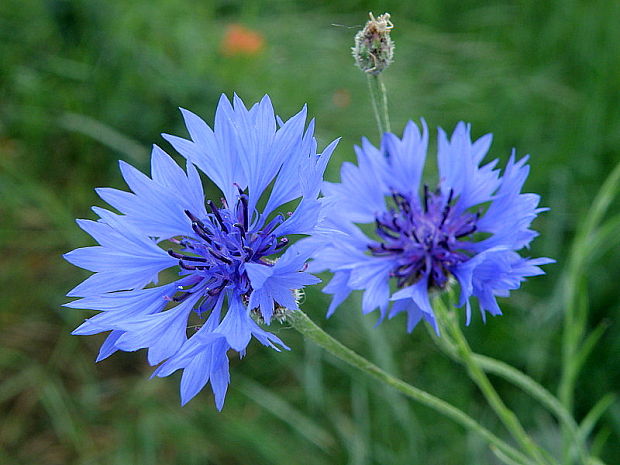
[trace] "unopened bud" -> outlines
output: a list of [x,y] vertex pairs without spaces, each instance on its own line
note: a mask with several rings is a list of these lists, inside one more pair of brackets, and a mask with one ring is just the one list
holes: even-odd
[[377,75],[390,65],[393,61],[394,43],[390,37],[390,32],[393,27],[389,13],[385,13],[375,18],[372,13],[369,13],[370,19],[362,30],[357,33],[355,37],[355,44],[352,50],[357,66],[366,73]]

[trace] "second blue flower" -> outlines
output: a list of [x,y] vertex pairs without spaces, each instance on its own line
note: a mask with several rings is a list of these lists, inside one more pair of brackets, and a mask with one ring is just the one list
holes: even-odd
[[341,168],[341,183],[325,183],[322,233],[311,239],[319,244],[311,269],[315,271],[330,270],[335,276],[323,291],[334,295],[328,315],[354,290],[364,290],[362,307],[364,314],[379,308],[382,317],[392,317],[403,312],[407,314],[407,327],[410,332],[422,318],[438,330],[429,295],[447,289],[453,281],[460,286],[460,305],[466,305],[467,323],[470,319],[470,297],[476,297],[483,317],[487,311],[494,315],[501,313],[495,297],[505,297],[527,277],[544,273],[538,266],[553,261],[545,258],[530,259],[521,257],[517,251],[527,246],[537,234],[529,225],[543,209],[538,208],[539,195],[520,192],[529,170],[526,157],[517,160],[513,153],[502,175],[496,168],[498,160],[482,164],[491,142],[490,134],[472,142],[468,125],[459,123],[451,137],[439,129],[437,162],[440,179],[434,185],[421,182],[428,147],[428,129],[422,121],[422,132],[413,122],[409,122],[401,139],[391,133],[384,133],[380,148],[375,148],[366,138],[356,150],[358,166],[346,162]]

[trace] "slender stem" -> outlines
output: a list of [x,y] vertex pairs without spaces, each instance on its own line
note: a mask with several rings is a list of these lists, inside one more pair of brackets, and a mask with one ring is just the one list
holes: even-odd
[[391,132],[391,127],[388,109],[388,103],[387,92],[385,84],[383,79],[381,75],[377,75],[376,78],[379,86],[381,99],[380,98],[381,108],[384,120],[385,128],[387,132]]
[[373,110],[381,138],[384,133],[390,131],[390,125],[387,98],[387,91],[382,79],[381,75],[367,74],[369,89]]
[[295,310],[288,315],[287,320],[297,331],[333,355],[366,374],[388,385],[412,399],[428,407],[462,425],[469,430],[477,433],[498,450],[508,457],[515,463],[526,465],[531,465],[535,463],[520,452],[507,444],[502,440],[465,413],[447,402],[407,383],[391,375],[345,346],[330,336],[309,319],[307,315],[299,310]]
[[[484,371],[498,376],[510,382],[520,388],[534,399],[538,401],[557,417],[560,422],[569,431],[572,442],[571,449],[576,450],[581,463],[586,465],[588,461],[587,450],[584,438],[580,435],[577,423],[555,396],[533,379],[524,373],[509,365],[496,359],[475,353],[472,353],[474,360]],[[446,334],[439,338],[432,328],[428,327],[428,333],[441,350],[458,363],[463,363],[454,344]]]
[[463,333],[453,312],[449,312],[441,298],[436,298],[433,307],[441,328],[445,329],[449,333],[455,344],[457,351],[471,378],[482,392],[488,403],[514,438],[529,455],[539,464],[557,463],[551,457],[547,456],[525,431],[515,414],[505,404],[476,360],[472,351]]
[[377,89],[376,91],[375,83],[373,80],[375,77],[369,74],[367,77],[369,90],[373,111],[377,125],[379,133],[380,139],[385,131],[385,130],[378,102]]

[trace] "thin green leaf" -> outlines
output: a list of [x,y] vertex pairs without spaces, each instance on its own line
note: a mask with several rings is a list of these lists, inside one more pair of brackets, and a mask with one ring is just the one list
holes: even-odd
[[607,329],[610,325],[610,321],[603,321],[587,336],[575,355],[574,366],[575,373],[576,372],[580,371],[592,351]]
[[132,160],[138,162],[142,162],[147,159],[148,152],[140,143],[136,142],[115,129],[91,117],[80,114],[66,112],[58,120],[58,124],[63,128],[69,131],[77,132],[87,136],[105,145],[113,150],[125,155]]
[[585,439],[589,436],[596,424],[609,407],[613,404],[616,398],[615,394],[609,393],[602,397],[587,414],[582,421],[579,427],[579,433],[581,437]]
[[242,378],[238,377],[237,389],[243,393],[249,398],[283,421],[305,438],[314,444],[323,451],[328,451],[333,445],[333,440],[330,434],[311,419],[295,408],[280,396],[277,395],[247,377]]

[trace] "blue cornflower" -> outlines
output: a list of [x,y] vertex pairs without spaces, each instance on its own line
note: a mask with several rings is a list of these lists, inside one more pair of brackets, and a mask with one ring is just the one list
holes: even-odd
[[438,147],[439,181],[435,189],[421,183],[428,142],[428,129],[422,120],[422,133],[412,121],[407,124],[402,139],[391,133],[384,133],[379,150],[365,138],[356,150],[358,166],[346,162],[341,169],[341,183],[323,183],[324,209],[321,231],[312,240],[319,243],[311,271],[331,270],[335,276],[323,291],[333,295],[328,316],[345,300],[352,290],[363,290],[362,310],[365,314],[379,308],[382,319],[406,312],[408,332],[423,318],[438,331],[429,295],[447,288],[455,281],[460,287],[460,306],[465,305],[468,325],[471,317],[470,298],[476,297],[484,320],[486,311],[494,315],[502,314],[495,298],[508,296],[510,290],[517,289],[525,278],[544,273],[538,266],[554,261],[547,258],[524,259],[516,252],[527,246],[537,234],[528,227],[543,209],[538,207],[539,195],[520,192],[529,170],[526,156],[517,161],[513,152],[501,177],[496,168],[497,160],[480,165],[492,142],[490,133],[472,143],[469,124],[459,123],[450,139],[439,128]]
[[[218,410],[222,408],[229,380],[228,351],[232,349],[243,356],[252,336],[266,346],[288,349],[278,337],[260,327],[255,320],[268,324],[286,309],[297,309],[297,289],[320,281],[305,270],[310,250],[301,243],[291,244],[286,236],[312,233],[317,223],[320,207],[318,197],[324,169],[337,142],[333,142],[319,155],[313,134],[314,120],[306,127],[306,107],[286,122],[276,117],[268,96],[248,110],[236,95],[233,106],[223,95],[217,108],[213,130],[195,114],[181,109],[191,141],[167,134],[163,136],[187,161],[186,172],[156,145],[152,152],[150,178],[126,163],[120,162],[120,169],[131,192],[108,188],[96,189],[99,196],[121,214],[93,206],[99,220],[78,220],[78,224],[98,242],[98,246],[79,248],[65,255],[68,262],[96,273],[69,292],[68,296],[81,298],[65,305],[74,308],[97,310],[101,312],[86,321],[72,333],[82,335],[111,331],[101,348],[98,361],[119,350],[130,351],[147,348],[149,364],[158,366],[153,376],[166,376],[182,368],[181,400],[184,405],[210,381]],[[197,167],[224,193],[220,202],[206,201]],[[282,215],[276,209],[300,198],[295,211]],[[159,277],[171,278],[167,284],[159,284]],[[176,280],[173,273],[161,274],[169,268],[177,272]]]

